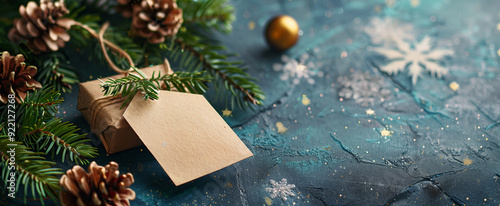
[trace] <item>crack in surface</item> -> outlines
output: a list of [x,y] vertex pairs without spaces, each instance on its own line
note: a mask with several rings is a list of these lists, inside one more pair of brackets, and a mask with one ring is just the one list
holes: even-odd
[[488,130],[498,125],[500,125],[500,120],[495,120],[489,115],[480,108],[479,105],[477,105],[474,101],[470,100],[470,103],[475,106],[477,110],[489,120],[493,123],[486,127],[486,130]]
[[409,165],[405,170],[408,175],[409,176],[415,178],[432,179],[434,179],[444,175],[451,174],[456,174],[456,173],[465,171],[467,169],[463,170],[464,169],[456,170],[451,170],[442,172],[429,175],[425,176],[414,176],[410,174],[409,169],[412,168],[413,165]]
[[240,195],[241,202],[243,206],[247,206],[249,205],[245,191],[244,187],[242,186],[241,169],[239,165],[240,164],[234,164],[234,166],[236,170],[236,179],[238,188]]
[[[467,145],[467,149],[472,152],[472,153],[478,157],[482,160],[486,162],[488,159],[488,157],[480,154],[479,151],[474,150],[471,146]],[[485,146],[481,149],[489,148],[490,150],[491,148]]]
[[322,197],[324,194],[317,195],[316,196],[315,191],[318,190],[321,192],[319,193],[323,193],[324,188],[320,187],[314,187],[310,186],[308,187],[314,190],[309,190],[309,194],[313,197],[320,201],[324,206],[328,206],[327,202],[325,200],[324,201]]
[[280,105],[284,103],[291,95],[293,91],[293,88],[286,92],[279,98],[275,101],[271,103],[266,107],[260,110],[253,115],[242,122],[234,125],[230,127],[233,129],[243,126],[252,120],[256,118],[267,111],[271,110]]
[[[391,83],[398,88],[406,93],[411,96],[416,104],[426,113],[430,115],[440,115],[444,117],[448,117],[449,119],[449,116],[440,112],[430,111],[427,106],[420,101],[416,101],[419,99],[414,91],[412,91],[414,85],[410,85],[410,89],[409,90],[405,88],[402,84],[396,81],[393,77],[388,74],[384,73],[376,63],[371,59],[368,61],[368,65],[372,66],[372,67],[376,68],[377,71],[385,77],[389,79]],[[440,124],[442,124],[439,120],[434,117],[433,118]]]
[[345,151],[355,158],[358,163],[363,163],[377,165],[384,166],[388,166],[388,165],[380,163],[372,162],[364,159],[357,154],[349,148],[347,147],[331,133],[330,134],[330,135],[334,141],[338,143],[342,149],[343,150]]
[[397,202],[400,200],[406,199],[408,196],[421,190],[416,190],[415,186],[418,184],[423,183],[429,183],[437,188],[444,195],[449,198],[452,203],[459,205],[466,205],[463,201],[456,197],[447,193],[444,189],[441,188],[437,182],[437,181],[432,178],[424,178],[412,184],[404,190],[401,192],[397,194],[388,200],[385,205],[392,205],[392,204]]

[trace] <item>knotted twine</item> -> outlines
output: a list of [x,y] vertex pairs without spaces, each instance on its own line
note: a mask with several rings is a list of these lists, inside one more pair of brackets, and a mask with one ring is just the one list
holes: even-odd
[[[109,26],[109,22],[104,23],[99,32],[99,33],[96,32],[91,28],[86,25],[76,22],[76,24],[84,29],[90,33],[93,37],[98,39],[101,49],[104,55],[105,59],[110,67],[112,69],[119,74],[123,74],[125,78],[133,71],[132,67],[136,67],[132,59],[129,54],[118,46],[108,40],[104,39],[104,34],[106,30]],[[104,96],[96,98],[91,101],[89,109],[90,115],[90,125],[93,132],[96,128],[97,116],[104,107],[118,103],[122,102],[124,99],[121,95],[115,96]],[[125,57],[128,62],[131,68],[127,70],[123,70],[116,66],[111,59],[108,54],[105,46],[107,46],[111,49],[118,53],[119,57]],[[171,69],[170,65],[167,59],[164,60],[163,67],[167,74]]]

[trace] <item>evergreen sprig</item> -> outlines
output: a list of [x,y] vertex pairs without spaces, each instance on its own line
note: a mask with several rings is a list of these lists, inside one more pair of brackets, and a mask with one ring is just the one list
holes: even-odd
[[48,54],[41,57],[36,65],[41,65],[38,68],[37,80],[38,79],[42,85],[47,85],[52,86],[56,90],[64,92],[71,92],[72,88],[70,84],[75,84],[80,82],[77,74],[67,58],[63,54],[59,52],[55,52]]
[[105,96],[108,95],[116,96],[121,94],[125,99],[121,107],[122,108],[130,102],[137,93],[137,92],[142,91],[144,95],[142,99],[150,99],[157,100],[160,88],[164,87],[167,90],[171,90],[174,88],[178,91],[195,93],[200,94],[205,92],[207,88],[204,82],[211,80],[201,72],[177,72],[170,74],[161,75],[159,71],[156,76],[154,71],[152,77],[148,78],[143,72],[136,68],[132,67],[137,74],[132,73],[126,77],[115,79],[110,78],[106,81],[102,81],[101,88],[102,86]]
[[[224,33],[228,33],[232,31],[232,23],[235,19],[234,14],[234,8],[225,0],[179,0],[178,3],[183,10],[184,26],[170,43],[169,47],[170,51],[167,56],[175,61],[180,61],[179,63],[189,71],[193,71],[206,70],[215,79],[214,84],[215,92],[217,98],[229,103],[234,110],[235,105],[243,109],[249,108],[254,109],[253,105],[260,105],[265,98],[265,95],[261,88],[255,83],[257,79],[251,77],[246,73],[246,69],[241,61],[232,61],[228,59],[236,54],[227,52],[227,48],[223,46],[218,42],[208,37],[205,32],[200,32],[199,28],[208,31],[216,30]],[[223,94],[229,94],[229,96]]]
[[206,30],[216,29],[217,30],[224,33],[230,33],[232,30],[232,23],[235,19],[234,12],[234,8],[229,4],[227,0],[180,0],[176,3],[183,9],[183,16],[185,24],[196,24]]
[[[0,150],[2,162],[0,169],[2,172],[2,177],[0,181],[6,184],[9,177],[6,173],[9,169],[7,152],[13,146],[7,144],[15,144],[16,152],[15,160],[17,182],[16,192],[18,191],[21,184],[24,189],[23,197],[26,203],[27,197],[31,195],[32,198],[41,200],[42,205],[44,199],[50,198],[57,202],[58,199],[57,194],[60,189],[57,175],[62,174],[61,169],[52,167],[56,164],[53,160],[55,155],[60,155],[63,162],[67,158],[78,164],[83,164],[88,163],[87,158],[91,158],[97,155],[97,148],[85,143],[91,141],[83,135],[77,133],[79,129],[73,124],[68,122],[64,122],[59,118],[56,117],[57,111],[57,106],[64,101],[60,96],[60,92],[56,91],[51,87],[44,87],[41,90],[29,93],[22,103],[15,105],[16,122],[15,123],[15,139],[19,142],[12,143],[6,136],[0,136]],[[0,135],[5,135],[7,128],[7,106],[2,104],[0,107],[2,122],[0,125]],[[50,153],[50,160],[45,159]],[[31,187],[31,191],[27,190]]]
[[38,108],[29,107],[24,120],[24,126],[21,127],[21,136],[17,137],[28,145],[33,145],[35,151],[43,152],[46,154],[51,154],[52,159],[56,155],[61,155],[62,160],[60,161],[64,162],[68,154],[70,160],[79,164],[85,164],[89,163],[88,158],[92,158],[98,154],[96,148],[84,143],[90,141],[85,134],[78,134],[79,129],[73,124],[69,122],[63,122],[61,119],[57,118],[52,119],[46,122],[41,118],[37,117],[41,110]]
[[[219,42],[209,37],[214,31],[229,33],[232,29],[231,25],[235,19],[234,14],[234,8],[225,0],[178,0],[177,3],[183,10],[184,23],[176,36],[160,44],[151,44],[145,39],[139,37],[132,32],[122,32],[130,30],[130,22],[120,21],[107,29],[104,38],[118,45],[130,55],[138,67],[161,64],[165,57],[177,65],[179,70],[191,72],[196,71],[204,71],[215,80],[214,85],[216,98],[229,104],[232,108],[237,107],[245,109],[259,105],[265,98],[264,91],[254,82],[258,81],[247,74],[243,62],[230,60],[236,54],[228,52],[226,47],[221,46]],[[104,57],[96,40],[91,37],[86,31],[78,27],[74,27],[70,32],[74,43],[79,48],[87,48],[101,62],[105,62]],[[113,62],[123,68],[127,68],[131,66],[122,58],[115,55],[110,55]],[[85,18],[85,24],[96,30],[98,29],[98,18]],[[127,87],[126,94],[138,92]]]
[[[214,43],[216,41],[194,31],[180,33],[175,41],[171,42],[170,49],[170,58],[184,66],[190,71],[206,70],[214,79],[214,86],[216,90],[216,96],[220,98],[227,98],[225,102],[229,102],[233,109],[235,105],[243,109],[250,108],[254,105],[260,105],[265,98],[265,95],[261,88],[255,83],[257,79],[251,77],[247,74],[242,62],[229,60],[229,56],[234,56],[237,54],[228,54],[224,55],[224,51],[228,48]],[[229,93],[231,96],[222,95]]]
[[35,109],[41,109],[41,111],[45,116],[40,118],[48,119],[56,116],[57,111],[57,106],[65,100],[61,97],[61,93],[51,87],[46,86],[40,90],[29,94],[31,95],[27,95],[23,103],[18,107],[24,111],[29,107]]
[[[10,172],[15,172],[16,184],[16,193],[18,193],[20,184],[23,188],[23,196],[24,204],[27,204],[27,199],[30,195],[34,199],[39,199],[42,205],[44,205],[44,199],[48,197],[57,202],[58,198],[58,192],[60,189],[58,175],[62,175],[64,173],[58,168],[53,168],[54,162],[45,160],[41,153],[31,151],[30,148],[26,147],[23,142],[11,142],[4,132],[0,137],[0,152],[2,179],[1,179],[4,183],[5,188],[7,187],[9,182],[7,181],[10,177]],[[15,148],[14,159],[15,157],[15,164],[10,163],[11,153],[8,153],[11,148]]]

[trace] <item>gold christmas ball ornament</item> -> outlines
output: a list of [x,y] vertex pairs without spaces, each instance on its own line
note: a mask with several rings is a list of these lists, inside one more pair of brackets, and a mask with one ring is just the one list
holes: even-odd
[[278,15],[280,16],[273,17],[268,23],[266,27],[265,33],[265,37],[268,44],[271,47],[278,50],[286,50],[290,48],[295,45],[299,38],[299,26],[296,20],[290,16],[284,15]]

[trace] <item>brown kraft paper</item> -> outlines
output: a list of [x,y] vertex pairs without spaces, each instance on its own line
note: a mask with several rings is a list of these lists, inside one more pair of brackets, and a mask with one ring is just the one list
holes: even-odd
[[[111,154],[139,146],[144,145],[127,122],[123,117],[123,113],[125,112],[125,108],[120,109],[124,99],[116,95],[116,97],[104,96],[103,90],[99,85],[103,83],[99,79],[78,84],[80,89],[78,98],[77,109],[81,112],[83,116],[90,125],[92,132],[99,136],[106,149],[107,153]],[[140,69],[147,77],[151,77],[154,70],[156,75],[159,71],[162,74],[174,72],[169,68],[168,63],[163,64]],[[110,78],[117,79],[124,77],[123,73],[119,75],[110,76]]]
[[[160,90],[159,100],[152,100],[144,101],[138,93],[126,108],[120,109],[124,98],[118,97],[104,97],[99,79],[80,84],[80,92],[77,106],[91,126],[93,132],[99,135],[108,153],[113,153],[139,146],[144,144],[162,167],[175,185],[180,185],[221,169],[254,155],[251,152],[219,114],[202,95]],[[155,70],[165,73],[165,68],[169,68],[167,62],[163,65],[141,69],[149,78]],[[124,75],[115,75],[110,78],[120,78]]]

